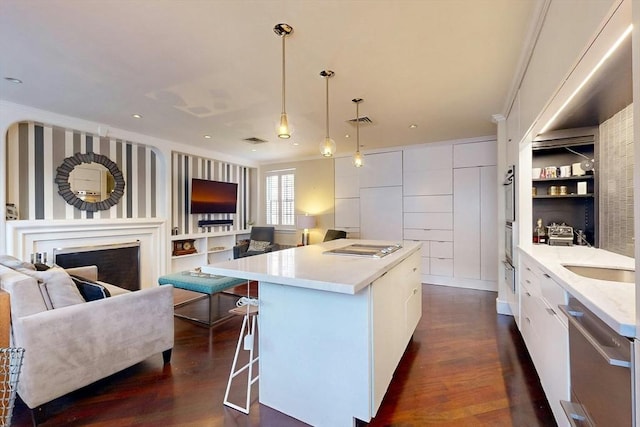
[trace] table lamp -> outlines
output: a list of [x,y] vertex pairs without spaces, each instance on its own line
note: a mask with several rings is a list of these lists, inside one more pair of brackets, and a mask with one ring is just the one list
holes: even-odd
[[309,229],[314,228],[316,224],[316,220],[315,217],[307,214],[303,215],[298,215],[297,220],[297,229],[303,229],[302,238],[302,245],[309,245]]

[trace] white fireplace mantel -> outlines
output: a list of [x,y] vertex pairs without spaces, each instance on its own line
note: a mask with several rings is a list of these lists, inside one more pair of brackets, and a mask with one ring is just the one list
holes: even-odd
[[23,260],[29,260],[32,253],[41,252],[46,252],[48,260],[53,260],[53,250],[59,248],[69,248],[96,245],[128,243],[134,241],[140,241],[140,270],[141,288],[157,286],[157,278],[166,271],[166,242],[165,219],[151,218],[141,219],[114,219],[64,220],[6,221],[6,252]]

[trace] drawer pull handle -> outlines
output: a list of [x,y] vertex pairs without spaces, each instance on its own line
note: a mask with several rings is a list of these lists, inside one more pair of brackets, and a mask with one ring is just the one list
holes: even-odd
[[413,292],[414,295],[417,294],[418,291],[416,287],[415,289],[414,287]]
[[417,271],[417,267],[414,267],[413,270],[413,272],[416,272]]
[[550,280],[551,276],[546,273],[543,273],[543,275],[545,278],[549,278]]
[[[615,348],[603,346],[598,338],[594,337],[588,327],[583,324],[582,318],[585,314],[582,312],[570,309],[569,306],[559,305],[560,310],[567,316],[570,326],[575,327],[577,332],[607,361],[610,365],[627,368],[631,368],[631,360],[627,360],[627,356],[619,353]],[[612,338],[607,337],[605,338],[611,340]]]
[[527,279],[524,280],[529,284],[531,284],[531,282]]
[[530,318],[527,317],[525,318],[526,320],[530,325],[531,321]]
[[557,315],[556,314],[556,312],[551,308],[546,308],[547,313],[553,316]]
[[528,291],[526,292],[525,292],[527,296],[531,297],[531,295]]

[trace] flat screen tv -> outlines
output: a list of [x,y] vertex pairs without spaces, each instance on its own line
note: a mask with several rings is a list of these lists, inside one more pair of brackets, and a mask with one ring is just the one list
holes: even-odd
[[237,194],[238,184],[232,183],[199,179],[192,179],[191,201],[190,210],[191,214],[233,213],[237,213]]

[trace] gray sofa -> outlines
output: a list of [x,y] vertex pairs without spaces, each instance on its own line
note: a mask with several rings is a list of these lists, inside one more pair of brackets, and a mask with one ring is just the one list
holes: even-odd
[[[41,291],[42,281],[29,272],[0,265],[0,287],[10,294],[12,346],[25,348],[23,364],[18,383],[18,394],[28,407],[33,409],[34,424],[44,418],[43,404],[124,369],[162,352],[165,363],[169,363],[174,342],[174,327],[172,286],[164,286],[132,292],[110,285],[105,285],[113,296],[107,298],[49,309]],[[73,269],[75,274],[91,280],[97,280],[97,268],[93,266]]]

